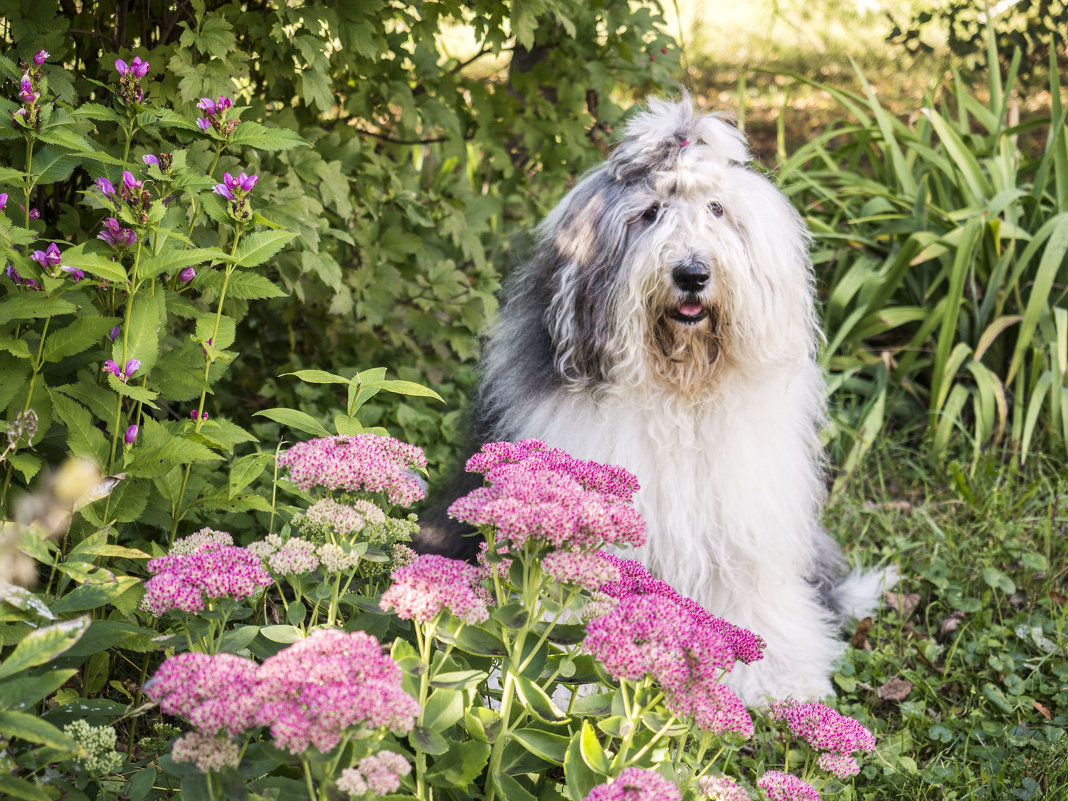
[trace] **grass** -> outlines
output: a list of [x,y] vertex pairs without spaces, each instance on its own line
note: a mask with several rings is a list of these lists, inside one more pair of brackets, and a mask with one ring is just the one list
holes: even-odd
[[969,476],[955,463],[937,470],[891,443],[883,443],[867,466],[827,508],[826,526],[862,561],[896,564],[902,577],[875,620],[860,623],[835,678],[841,711],[872,723],[878,734],[879,750],[854,783],[857,799],[971,800],[1068,798],[1068,544],[1068,471],[1064,464],[1041,458],[1019,473],[1002,454],[991,455]]

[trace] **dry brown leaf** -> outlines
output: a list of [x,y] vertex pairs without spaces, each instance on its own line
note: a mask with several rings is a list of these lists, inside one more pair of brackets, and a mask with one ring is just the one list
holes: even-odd
[[942,639],[957,629],[960,623],[965,617],[963,612],[956,610],[943,620],[939,628],[938,634],[940,639]]
[[1037,701],[1033,701],[1033,707],[1047,720],[1051,720],[1051,714],[1048,708],[1047,708]]
[[899,678],[893,678],[879,687],[878,694],[882,700],[891,701],[901,701],[906,699],[909,695],[913,687],[912,683],[906,680]]
[[871,650],[871,646],[868,639],[868,635],[873,625],[873,619],[869,616],[858,621],[856,629],[850,640],[852,647],[862,650]]
[[884,602],[896,611],[903,619],[908,619],[916,608],[920,600],[920,595],[915,593],[907,594],[900,593],[884,592],[883,597]]

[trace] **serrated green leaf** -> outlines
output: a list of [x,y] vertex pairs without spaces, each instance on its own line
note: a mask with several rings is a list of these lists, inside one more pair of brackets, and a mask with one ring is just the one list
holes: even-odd
[[127,301],[133,305],[128,315],[129,323],[123,335],[117,338],[113,346],[112,359],[121,366],[125,364],[127,360],[135,358],[141,362],[140,373],[145,374],[152,370],[158,360],[159,352],[159,340],[166,328],[166,317],[165,296],[162,290],[157,289],[155,293],[140,292]]
[[68,447],[73,454],[92,458],[99,466],[107,463],[109,444],[103,432],[94,425],[90,412],[75,401],[60,393],[49,388],[48,393],[52,401],[56,416],[66,425],[68,433],[67,440]]
[[[264,276],[251,272],[238,270],[232,273],[227,284],[227,298],[251,300],[288,296],[288,293]],[[224,275],[221,271],[211,271],[203,274],[196,285],[198,289],[218,295],[221,291]]]
[[75,305],[65,300],[43,297],[38,292],[28,291],[7,296],[0,303],[0,326],[14,320],[36,319],[59,316],[76,312]]
[[159,395],[159,393],[142,386],[126,383],[121,381],[112,374],[108,374],[108,385],[117,393],[124,396],[158,410],[158,406],[153,402]]
[[286,128],[268,128],[258,123],[251,121],[241,123],[227,139],[229,145],[242,145],[269,152],[283,151],[300,146],[307,146],[309,143],[291,130]]
[[220,315],[217,320],[214,316],[201,317],[196,324],[196,340],[209,351],[209,358],[231,346],[236,338],[236,322],[233,318],[226,315]]
[[328,437],[332,435],[314,417],[298,410],[281,407],[256,412],[254,416],[263,416],[288,427],[319,437]]
[[210,261],[222,261],[227,259],[228,255],[223,251],[217,248],[196,248],[184,250],[175,248],[165,250],[161,253],[156,255],[142,256],[138,265],[137,276],[139,280],[145,280],[166,272],[172,274],[179,272],[186,267],[198,265]]
[[15,799],[22,801],[52,801],[51,797],[41,786],[8,774],[0,774],[0,797]]
[[[88,630],[90,623],[90,616],[83,616],[75,619],[65,621],[32,631],[20,640],[15,649],[0,664],[0,679],[6,678],[26,669],[51,661],[72,647]],[[60,614],[68,610],[58,609],[59,603],[53,605],[53,612]]]
[[242,239],[235,253],[235,263],[239,266],[249,268],[258,266],[269,260],[276,254],[297,235],[288,231],[275,230],[255,232]]
[[41,356],[45,362],[55,362],[83,351],[99,343],[110,330],[121,322],[118,317],[78,317],[65,327],[55,327],[50,330]]
[[28,482],[38,473],[43,465],[43,461],[41,458],[29,453],[23,452],[18,452],[8,455],[7,460],[11,467],[21,473],[25,481]]
[[30,359],[31,355],[28,344],[25,340],[8,337],[2,337],[0,340],[0,349],[7,352],[20,359]]

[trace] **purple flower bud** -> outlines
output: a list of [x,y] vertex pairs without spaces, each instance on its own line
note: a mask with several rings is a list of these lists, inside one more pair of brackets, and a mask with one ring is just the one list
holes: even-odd
[[130,67],[125,61],[121,59],[117,59],[115,63],[115,68],[120,76],[124,76],[130,72]]
[[0,193],[0,209],[3,209],[8,199],[8,193]]
[[118,326],[114,326],[109,333],[110,338],[113,343],[117,339],[121,332],[120,327]]
[[209,419],[209,415],[206,411],[201,414],[201,420],[205,420]]
[[29,219],[35,220],[40,218],[40,213],[39,209],[35,208],[30,208],[28,215]]
[[38,250],[30,257],[46,269],[60,264],[62,257],[57,245],[52,242],[45,251]]
[[106,360],[102,368],[102,372],[108,373],[117,377],[120,377],[121,371],[117,363],[110,359]]
[[217,112],[216,104],[211,98],[203,97],[196,106],[210,115],[215,115]]
[[152,154],[147,154],[142,157],[142,161],[148,166],[154,166],[159,167],[160,163],[158,157]]
[[216,102],[217,113],[230,109],[232,106],[232,100],[224,96],[220,96]]
[[33,56],[33,61],[36,66],[41,66],[49,58],[50,54],[42,48]]
[[85,273],[80,269],[64,265],[60,269],[65,272],[71,277],[75,284],[85,277]]
[[7,277],[17,286],[22,284],[23,280],[21,276],[12,265],[7,265],[5,272]]
[[96,179],[96,184],[98,188],[106,197],[110,197],[116,194],[116,188],[107,178],[102,176]]
[[124,441],[126,445],[133,445],[136,439],[138,432],[138,427],[136,424],[128,427],[124,435]]
[[205,118],[198,118],[196,121],[197,126],[203,131],[205,132],[211,128],[211,123],[209,119]]
[[130,171],[124,170],[122,174],[122,182],[124,186],[130,189],[139,189],[143,184],[137,180]]
[[41,291],[42,287],[36,280],[32,279],[24,279],[23,284],[26,288],[32,290]]
[[20,90],[18,96],[23,103],[33,103],[38,97],[34,90],[32,81],[27,71],[23,76],[20,82]]
[[226,184],[216,184],[213,189],[214,192],[223,196],[232,201],[237,201],[231,190]]
[[198,410],[194,409],[192,411],[191,409],[190,417],[194,420],[198,419],[199,414]]
[[132,377],[136,371],[140,368],[141,364],[139,360],[135,359],[129,359],[127,362],[123,370],[127,378]]
[[143,101],[144,96],[144,92],[142,88],[138,87],[135,94],[135,100],[139,103]]
[[178,276],[180,282],[185,283],[189,283],[196,276],[196,272],[193,266],[188,266],[181,270]]
[[143,61],[138,57],[135,56],[130,65],[129,71],[133,73],[135,78],[142,78],[148,73],[150,66],[149,62]]

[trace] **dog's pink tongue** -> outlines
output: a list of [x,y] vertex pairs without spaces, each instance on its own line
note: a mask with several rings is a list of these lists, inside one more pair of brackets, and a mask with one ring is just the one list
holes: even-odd
[[688,317],[694,317],[698,316],[702,313],[703,309],[702,305],[698,303],[685,302],[678,305],[678,310],[681,315]]

